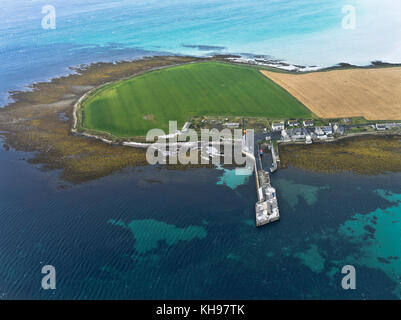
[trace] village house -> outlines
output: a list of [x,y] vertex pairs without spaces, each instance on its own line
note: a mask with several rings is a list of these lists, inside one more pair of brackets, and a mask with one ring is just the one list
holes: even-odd
[[377,131],[385,131],[387,128],[386,124],[376,124],[375,126]]
[[304,120],[303,123],[304,127],[313,127],[314,125],[314,124],[313,120]]
[[280,121],[282,122],[276,122],[271,125],[272,131],[281,131],[285,129],[285,125],[284,121]]
[[291,141],[291,140],[287,131],[287,129],[286,131],[285,129],[281,131],[281,135],[282,141],[288,142],[286,141]]
[[386,127],[388,130],[394,129],[401,128],[401,123],[388,123],[387,122]]
[[305,140],[305,134],[303,130],[299,128],[297,129],[293,129],[291,133],[291,137],[293,141]]
[[344,126],[341,126],[337,124],[334,124],[333,129],[334,133],[336,133],[342,135],[344,134],[345,130],[344,131]]
[[333,129],[331,125],[330,126],[326,126],[322,127],[323,132],[327,135],[333,135]]
[[323,140],[323,139],[327,139],[327,136],[321,127],[316,127],[315,130],[315,132],[314,132],[317,138]]
[[289,127],[295,127],[299,126],[299,122],[296,120],[288,120],[287,123]]

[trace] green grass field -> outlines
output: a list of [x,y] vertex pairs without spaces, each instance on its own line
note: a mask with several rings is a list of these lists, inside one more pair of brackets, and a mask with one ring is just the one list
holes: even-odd
[[88,129],[104,131],[120,137],[144,136],[150,128],[161,128],[167,132],[169,120],[177,120],[180,128],[191,116],[231,116],[266,117],[274,119],[289,118],[311,118],[311,112],[302,104],[283,89],[261,74],[254,68],[214,62],[206,62],[172,67],[143,74],[132,78],[107,85],[95,91],[83,103],[83,127]]

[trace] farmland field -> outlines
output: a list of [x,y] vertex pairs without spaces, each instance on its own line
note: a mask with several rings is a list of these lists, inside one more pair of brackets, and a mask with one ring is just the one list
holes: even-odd
[[104,86],[95,91],[83,101],[82,106],[84,114],[82,124],[84,128],[101,131],[105,131],[119,137],[142,136],[150,129],[155,128],[168,129],[168,120],[177,120],[180,127],[192,116],[239,116],[279,118],[308,118],[312,116],[311,112],[301,103],[278,85],[264,76],[255,68],[215,62],[203,62],[178,66],[157,70]]
[[356,117],[361,116],[369,120],[401,120],[401,68],[397,67],[390,68],[355,69],[343,70],[338,70],[323,72],[315,72],[299,75],[261,71],[266,76],[284,88],[306,106],[319,117],[324,118]]

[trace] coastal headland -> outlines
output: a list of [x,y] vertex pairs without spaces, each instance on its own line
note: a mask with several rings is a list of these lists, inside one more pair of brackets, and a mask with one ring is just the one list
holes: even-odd
[[[164,125],[164,120],[178,120],[185,121],[186,117],[212,115],[236,117],[253,116],[275,119],[286,118],[318,118],[299,101],[278,85],[260,74],[259,69],[273,70],[257,66],[248,66],[228,63],[224,56],[209,58],[203,58],[176,56],[164,56],[112,63],[96,63],[75,68],[70,75],[31,85],[29,91],[10,93],[14,102],[0,109],[0,128],[6,147],[33,153],[28,162],[41,165],[45,169],[61,169],[61,179],[73,183],[79,183],[105,176],[129,166],[140,166],[147,165],[144,150],[115,144],[107,144],[98,140],[71,134],[73,123],[73,107],[83,95],[103,87],[111,90],[123,80],[127,80],[131,86],[144,79],[157,84],[159,70],[177,70],[186,73],[188,81],[188,69],[208,66],[212,69],[205,73],[200,72],[201,77],[196,78],[197,89],[212,90],[212,94],[194,110],[188,109],[192,88],[184,88],[180,101],[186,110],[173,110],[183,112],[181,119],[170,119],[173,115],[158,105],[169,96],[170,89],[174,91],[174,79],[181,76],[170,71],[166,80],[170,87],[154,99],[152,103],[153,109],[143,109],[138,114],[142,127],[137,129],[131,119],[127,122],[122,137],[142,136],[149,126],[159,127]],[[310,170],[327,171],[334,166],[339,170],[362,173],[373,172],[401,171],[399,137],[385,136],[367,136],[342,142],[309,146],[281,146],[280,155],[283,165],[293,165]],[[252,75],[251,94],[245,90],[241,91],[246,84],[248,75]],[[94,112],[92,116],[92,124],[104,124]],[[265,109],[265,101],[270,96],[274,98],[271,106]],[[342,149],[341,165],[338,165],[339,157],[332,156]],[[359,154],[346,152],[346,148],[360,150]],[[280,102],[290,107],[282,109],[275,109]],[[359,166],[355,165],[354,159],[360,155]],[[140,89],[139,93],[149,97],[149,93]],[[224,105],[224,110],[216,112],[219,105]],[[232,72],[238,72],[238,78],[234,78]],[[290,157],[296,151],[299,157]],[[324,167],[317,165],[319,161],[324,163]],[[166,118],[159,118],[160,111]],[[124,91],[134,88],[129,86]],[[254,86],[260,89],[254,91]],[[372,143],[376,149],[372,150]],[[243,105],[249,106],[243,109]]]

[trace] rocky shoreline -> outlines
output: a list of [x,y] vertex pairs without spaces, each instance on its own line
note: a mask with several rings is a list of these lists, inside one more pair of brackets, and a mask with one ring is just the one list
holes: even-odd
[[307,146],[293,143],[280,146],[280,153],[281,167],[284,168],[290,166],[297,167],[304,170],[325,173],[333,173],[346,172],[356,174],[371,175],[384,174],[390,172],[401,172],[401,134],[375,133],[369,133],[367,134],[356,134],[352,136],[344,137],[331,142],[315,143]]

